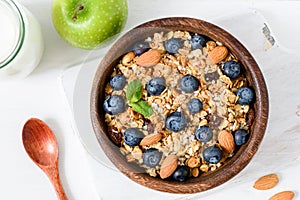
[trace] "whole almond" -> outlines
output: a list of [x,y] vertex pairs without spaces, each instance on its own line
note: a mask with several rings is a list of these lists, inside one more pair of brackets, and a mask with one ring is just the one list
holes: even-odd
[[277,193],[269,198],[269,200],[292,200],[294,196],[294,192],[290,191],[284,191]]
[[226,130],[222,130],[219,134],[218,136],[218,140],[220,145],[222,148],[223,149],[228,153],[232,153],[235,149],[235,144],[233,134]]
[[212,51],[211,50],[208,54],[209,61],[213,64],[217,64],[218,63],[227,57],[228,53],[228,49],[224,46],[219,46],[215,47]]
[[136,61],[137,65],[145,67],[150,67],[155,65],[158,64],[162,57],[160,52],[161,51],[152,49],[144,53],[138,57],[137,56]]
[[258,179],[254,184],[253,187],[258,190],[266,190],[270,189],[274,187],[278,184],[279,180],[277,175],[275,174],[269,174],[264,176],[263,176]]
[[154,134],[150,134],[143,138],[140,143],[141,146],[145,146],[157,143],[162,137],[163,136],[159,133],[152,133]]
[[176,155],[172,154],[171,154],[167,156],[163,162],[161,166],[160,172],[160,176],[163,180],[164,179],[168,177],[171,176],[176,169],[178,165],[178,159]]

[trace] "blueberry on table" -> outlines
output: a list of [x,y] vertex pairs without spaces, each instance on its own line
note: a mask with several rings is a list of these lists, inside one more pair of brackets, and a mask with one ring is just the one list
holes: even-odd
[[204,36],[196,34],[194,35],[193,35],[190,41],[191,46],[192,50],[198,49],[202,49],[206,44],[206,40],[205,40]]
[[142,156],[143,160],[143,162],[146,166],[150,167],[154,167],[158,165],[162,157],[162,152],[161,152],[154,148],[149,148],[151,149],[148,149],[144,152]]
[[125,111],[125,102],[122,96],[118,95],[114,95],[107,97],[104,101],[103,107],[105,112],[111,115],[115,115],[121,113]]
[[149,94],[155,96],[157,96],[161,94],[166,88],[166,86],[165,79],[161,77],[157,77],[152,79],[146,84],[146,89]]
[[187,180],[190,176],[190,171],[189,167],[188,167],[184,165],[182,166],[178,166],[176,170],[175,171],[172,176],[174,180],[181,182],[183,182]]
[[249,137],[249,133],[246,130],[242,129],[238,129],[238,130],[234,132],[234,138],[235,144],[239,146],[244,144],[248,141]]
[[142,54],[148,50],[150,49],[150,47],[148,43],[143,41],[138,41],[140,42],[135,43],[133,47],[134,54],[137,56],[141,55]]
[[113,76],[110,81],[110,85],[114,91],[115,89],[116,91],[121,90],[125,87],[126,83],[126,79],[123,75],[119,74],[117,74]]
[[252,88],[245,86],[243,87],[241,87],[237,89],[236,94],[239,98],[238,97],[237,103],[243,105],[248,105],[254,102],[255,98],[255,94]]
[[199,80],[195,77],[191,75],[186,75],[182,77],[180,81],[180,87],[182,91],[189,93],[194,92],[194,91],[198,90],[199,84]]
[[202,102],[198,99],[197,98],[193,98],[189,100],[188,103],[188,111],[193,114],[197,113],[201,110],[203,106]]
[[230,79],[234,79],[238,77],[239,76],[241,72],[241,68],[239,63],[235,61],[228,61],[224,63],[222,67],[222,71],[224,75],[228,76]]
[[207,126],[200,126],[200,127],[196,129],[195,134],[195,136],[197,140],[202,142],[205,143],[210,141],[213,137],[213,132],[211,128]]
[[178,53],[178,50],[183,47],[183,41],[181,39],[177,38],[172,38],[168,40],[165,43],[165,47],[166,51],[170,54],[174,54]]
[[174,112],[167,116],[165,123],[166,128],[173,132],[178,132],[182,130],[186,127],[187,123],[187,120],[185,116],[180,112]]
[[217,164],[222,158],[222,152],[219,147],[218,147],[214,145],[215,146],[210,146],[205,149],[204,149],[203,153],[203,157],[206,162],[210,164]]
[[140,141],[142,140],[144,136],[142,132],[137,128],[128,128],[124,133],[124,140],[125,144],[129,145],[130,146],[134,146],[139,145]]

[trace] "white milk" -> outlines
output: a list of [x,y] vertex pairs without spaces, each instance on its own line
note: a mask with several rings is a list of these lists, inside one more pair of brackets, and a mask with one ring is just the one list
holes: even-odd
[[35,18],[27,9],[23,7],[19,4],[10,0],[0,0],[0,81],[4,79],[11,78],[19,78],[26,77],[38,64],[40,60],[43,53],[43,40],[40,26],[38,22]]
[[18,29],[19,23],[15,14],[11,12],[7,6],[1,3],[0,4],[0,54],[0,62],[7,58],[7,57],[14,49],[17,44],[17,43],[19,36],[19,27]]

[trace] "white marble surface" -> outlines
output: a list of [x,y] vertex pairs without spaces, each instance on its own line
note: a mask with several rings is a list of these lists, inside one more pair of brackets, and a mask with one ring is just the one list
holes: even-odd
[[[118,199],[122,196],[133,199],[140,199],[138,195],[144,195],[142,199],[160,199],[157,193],[144,188],[133,183],[119,173],[103,166],[92,158],[79,140],[73,120],[72,110],[65,96],[66,87],[71,91],[75,78],[64,79],[65,86],[62,85],[62,80],[65,70],[81,63],[90,52],[74,48],[63,41],[55,31],[51,22],[51,0],[42,1],[36,0],[28,1],[20,0],[38,19],[41,24],[45,42],[45,51],[41,63],[33,73],[24,80],[14,81],[0,81],[1,102],[0,107],[0,132],[1,136],[0,145],[1,154],[0,177],[0,199],[52,200],[56,198],[53,188],[47,178],[38,167],[36,167],[26,154],[21,142],[21,134],[22,126],[29,117],[37,117],[48,123],[55,133],[59,144],[60,152],[60,159],[59,163],[62,181],[70,200]],[[219,23],[224,27],[230,28],[236,21],[225,20],[227,15],[238,13],[242,9],[255,9],[264,16],[272,30],[277,44],[264,54],[256,53],[263,45],[260,40],[257,44],[246,44],[262,67],[270,93],[270,118],[266,135],[259,151],[251,163],[237,176],[229,182],[213,190],[197,195],[188,199],[232,199],[233,196],[240,199],[266,199],[271,195],[282,190],[292,190],[296,192],[295,199],[299,199],[299,189],[297,181],[300,177],[298,172],[299,166],[300,140],[297,136],[300,132],[300,118],[295,114],[300,101],[300,92],[298,84],[300,73],[300,27],[296,24],[299,17],[300,2],[294,1],[262,2],[250,1],[228,2],[219,1],[168,0],[164,1],[154,0],[150,1],[128,0],[129,8],[129,15],[126,30],[144,21],[155,18],[169,16],[187,16],[196,17]],[[255,191],[252,187],[253,182],[258,176],[272,172],[278,173],[280,177],[280,184],[273,189],[268,191]],[[246,30],[247,24],[240,24],[240,29],[233,29],[232,33],[240,34],[240,38],[246,35],[242,30]],[[134,189],[135,197],[129,193],[126,188]],[[164,194],[164,198],[173,199],[176,197]],[[76,76],[76,67],[72,73]]]

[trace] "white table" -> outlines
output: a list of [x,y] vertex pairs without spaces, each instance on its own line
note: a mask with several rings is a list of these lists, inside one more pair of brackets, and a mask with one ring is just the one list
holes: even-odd
[[[133,184],[122,175],[114,171],[105,169],[90,156],[82,145],[74,130],[72,111],[66,99],[62,82],[62,76],[65,70],[82,62],[89,53],[88,51],[77,49],[65,43],[58,35],[54,29],[51,20],[51,0],[42,1],[36,0],[28,1],[20,0],[38,19],[41,24],[45,42],[45,51],[41,63],[33,73],[24,80],[0,82],[0,132],[1,136],[0,145],[1,154],[0,175],[0,199],[50,200],[57,199],[54,191],[47,178],[38,167],[34,165],[27,155],[22,145],[21,134],[22,128],[26,120],[31,117],[37,117],[45,121],[55,133],[59,144],[60,158],[59,163],[62,182],[70,200],[98,200],[102,194],[113,193],[124,189],[112,187],[104,190],[100,188],[102,183],[105,188],[105,182],[99,181],[101,174],[94,174],[96,170],[103,170],[106,174],[102,177],[118,180],[123,184]],[[300,103],[300,92],[299,85],[295,79],[300,76],[300,42],[300,28],[297,21],[300,17],[300,3],[285,1],[260,3],[255,1],[226,2],[181,0],[154,0],[150,1],[128,0],[129,8],[128,20],[125,31],[140,23],[150,19],[168,16],[195,16],[210,21],[217,21],[229,13],[237,12],[242,8],[253,8],[261,12],[267,20],[273,31],[277,44],[284,53],[279,53],[272,66],[267,66],[263,69],[270,90],[271,116],[266,135],[259,152],[250,165],[231,181],[211,191],[199,194],[202,199],[230,199],[234,197],[242,199],[266,199],[271,195],[282,190],[295,190],[298,200],[299,189],[297,180],[299,180],[298,169],[300,165],[299,155],[300,151],[300,141],[297,137],[297,133],[300,133],[300,118],[295,114]],[[261,175],[272,172],[280,174],[280,183],[276,188],[263,192],[252,189],[253,181]],[[257,59],[262,62],[266,59],[274,59],[257,55]],[[293,80],[279,82],[282,78],[281,74],[288,79],[293,76]],[[137,188],[145,189],[140,186],[133,185]],[[99,182],[94,182],[95,176]],[[144,198],[151,199],[151,195]],[[283,59],[278,59],[281,55]],[[72,83],[70,78],[70,88]],[[131,199],[141,199],[136,197]]]

